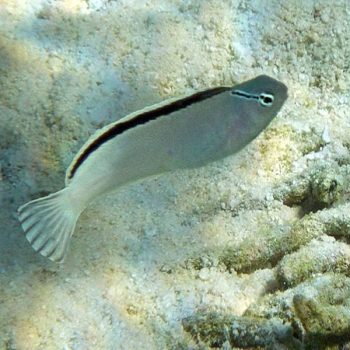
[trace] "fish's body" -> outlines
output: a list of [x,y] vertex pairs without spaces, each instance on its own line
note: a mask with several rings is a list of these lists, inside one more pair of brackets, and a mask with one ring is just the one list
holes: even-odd
[[237,152],[257,136],[270,122],[282,106],[287,97],[287,89],[285,85],[267,76],[259,77],[233,87],[216,88],[199,92],[183,98],[171,99],[128,116],[103,128],[90,138],[75,157],[66,174],[66,187],[58,192],[30,202],[19,208],[19,218],[28,240],[36,251],[54,261],[63,261],[76,222],[80,214],[90,202],[102,195],[129,183],[176,169],[199,167]]

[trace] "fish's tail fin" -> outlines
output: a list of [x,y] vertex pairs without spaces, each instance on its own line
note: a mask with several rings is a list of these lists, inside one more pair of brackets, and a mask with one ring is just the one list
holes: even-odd
[[70,239],[73,233],[78,218],[81,212],[80,208],[76,208],[68,193],[68,187],[62,190],[41,198],[31,201],[25,204],[18,209],[18,216],[27,239],[35,251],[55,262],[63,262],[69,246]]

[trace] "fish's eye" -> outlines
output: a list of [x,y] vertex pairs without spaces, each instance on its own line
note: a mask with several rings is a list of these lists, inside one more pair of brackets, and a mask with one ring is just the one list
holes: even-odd
[[271,107],[273,105],[274,99],[274,95],[269,93],[261,93],[258,98],[260,105],[262,105],[264,107]]

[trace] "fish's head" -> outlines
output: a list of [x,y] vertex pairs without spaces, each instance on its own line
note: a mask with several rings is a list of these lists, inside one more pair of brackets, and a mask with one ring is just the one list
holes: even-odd
[[245,118],[248,123],[255,127],[258,132],[262,131],[271,121],[277,114],[282,107],[288,96],[288,90],[285,84],[266,75],[261,75],[257,77],[236,86],[230,91],[233,100],[232,102],[237,113],[241,114],[241,118]]
[[234,149],[236,143],[242,146],[247,144],[257,136],[266,128],[282,107],[287,98],[287,87],[283,83],[265,75],[262,75],[233,87],[226,93],[226,102],[229,106],[230,113],[232,116],[229,133],[230,133],[229,148]]

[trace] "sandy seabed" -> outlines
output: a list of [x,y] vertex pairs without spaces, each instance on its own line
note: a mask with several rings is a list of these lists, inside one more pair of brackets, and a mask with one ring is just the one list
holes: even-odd
[[[0,349],[108,349],[207,349],[212,348],[333,349],[350,341],[350,283],[348,279],[350,260],[349,180],[350,176],[350,65],[350,5],[348,1],[304,0],[219,0],[116,1],[104,0],[0,0]],[[289,99],[273,123],[253,142],[238,154],[200,169],[179,171],[129,186],[94,203],[80,217],[65,264],[58,266],[37,255],[26,241],[16,215],[17,207],[28,201],[64,187],[64,173],[75,153],[95,130],[129,113],[165,99],[209,87],[234,84],[260,74],[268,74],[284,82],[289,87]]]

